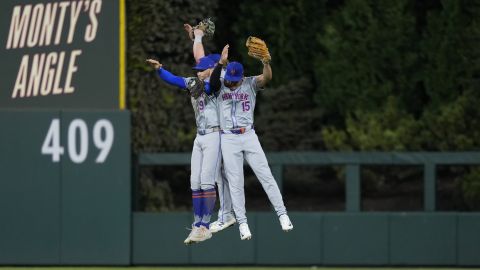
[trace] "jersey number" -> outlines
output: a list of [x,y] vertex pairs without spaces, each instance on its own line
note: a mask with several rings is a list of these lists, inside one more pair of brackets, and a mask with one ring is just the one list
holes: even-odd
[[242,108],[244,112],[247,111],[251,110],[250,109],[250,101],[246,101],[242,102]]
[[205,107],[204,101],[202,100],[201,99],[198,103],[198,107],[199,111],[203,111]]

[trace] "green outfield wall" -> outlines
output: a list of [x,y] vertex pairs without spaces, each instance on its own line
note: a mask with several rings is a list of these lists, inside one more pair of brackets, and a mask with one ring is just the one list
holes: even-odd
[[121,0],[21,0],[1,0],[0,5],[0,60],[2,58],[0,88],[0,265],[129,265],[131,260],[131,189],[130,112],[118,110],[125,109],[125,1]]
[[251,241],[240,241],[237,225],[215,235],[208,241],[188,247],[182,243],[188,232],[186,228],[191,221],[191,213],[173,213],[163,214],[133,213],[132,265],[181,265],[185,264],[204,265],[222,265],[226,264],[241,265],[247,264],[262,265],[324,265],[379,266],[384,265],[455,266],[480,266],[480,214],[440,213],[319,213],[291,212],[290,217],[295,227],[293,231],[285,233],[281,230],[277,217],[272,213],[246,213],[253,236]]
[[[345,189],[346,195],[345,212],[326,213],[314,212],[289,212],[295,228],[292,232],[286,233],[282,232],[277,218],[273,213],[259,212],[247,214],[253,237],[252,241],[243,241],[239,239],[238,226],[218,234],[204,243],[189,247],[185,247],[182,242],[189,232],[184,228],[188,228],[192,218],[190,213],[134,213],[132,232],[132,264],[138,265],[151,264],[202,264],[309,265],[352,265],[367,266],[394,265],[480,266],[480,213],[436,212],[436,169],[438,165],[478,165],[480,161],[480,152],[443,152],[439,153],[419,152],[350,152],[346,153],[332,152],[283,152],[267,154],[268,160],[280,188],[283,182],[283,166],[292,165],[345,166]],[[416,212],[361,212],[361,183],[360,170],[362,165],[421,165],[424,170],[423,188],[424,211]],[[137,172],[141,166],[159,166],[186,165],[190,163],[190,153],[145,153],[138,156]]]
[[[281,187],[283,166],[287,164],[333,164],[346,166],[346,212],[289,212],[296,229],[288,233],[282,231],[274,212],[247,212],[254,239],[248,241],[240,241],[237,226],[216,234],[209,241],[191,246],[183,245],[192,218],[190,212],[170,213],[152,213],[132,212],[131,205],[133,199],[130,187],[138,180],[130,171],[130,117],[127,111],[97,111],[93,112],[56,110],[30,111],[0,110],[0,122],[4,128],[0,134],[0,214],[0,265],[275,265],[380,266],[384,265],[401,266],[480,266],[480,213],[435,212],[435,169],[438,164],[477,164],[479,153],[271,153],[267,155]],[[424,191],[425,210],[418,212],[362,212],[360,207],[361,179],[357,173],[362,164],[425,164]],[[138,157],[136,166],[155,166],[188,164],[189,153],[171,153],[167,154],[143,154]]]
[[0,264],[8,265],[107,264],[130,264],[130,258],[131,184],[130,171],[130,114],[125,111],[104,111],[86,112],[53,110],[49,111],[4,111],[0,110],[0,121],[2,128],[0,135]]

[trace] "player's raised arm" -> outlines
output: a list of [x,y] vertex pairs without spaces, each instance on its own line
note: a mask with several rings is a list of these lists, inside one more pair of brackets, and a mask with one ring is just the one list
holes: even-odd
[[256,83],[258,87],[262,87],[266,85],[272,78],[272,72],[270,64],[271,58],[268,48],[265,42],[261,39],[256,37],[250,36],[246,42],[246,46],[248,49],[248,55],[256,59],[261,61],[263,65],[263,71],[261,75],[256,76]]
[[193,31],[193,27],[189,24],[185,24],[183,25],[185,30],[189,36],[189,37],[193,42],[194,38]]
[[205,56],[205,52],[202,41],[203,37],[209,37],[213,36],[215,29],[215,25],[211,18],[207,18],[202,20],[199,24],[193,27],[188,24],[184,24],[184,30],[188,33],[189,37],[193,42],[193,53],[196,63],[198,64],[201,58]]
[[220,79],[221,73],[223,66],[227,64],[228,58],[228,52],[229,46],[228,44],[223,48],[222,52],[221,57],[218,63],[215,67],[210,78],[210,91],[211,93],[215,93],[219,91],[221,87],[221,83]]
[[147,59],[146,62],[150,64],[152,67],[156,69],[157,73],[160,77],[162,80],[171,85],[177,86],[178,87],[182,89],[186,89],[187,87],[185,80],[183,77],[177,76],[162,68],[162,64],[157,61],[158,60],[151,59]]
[[256,83],[259,88],[264,87],[272,78],[272,70],[269,62],[267,61],[262,61],[263,65],[263,73],[260,75],[256,76]]
[[202,41],[203,35],[204,37],[204,32],[200,29],[195,29],[194,31],[193,29],[194,37],[195,35],[193,46],[193,53],[196,63],[198,63],[199,62],[201,58],[205,56],[205,53]]
[[202,41],[204,35],[204,31],[200,29],[195,29],[189,24],[184,24],[184,28],[187,33],[189,37],[193,42],[193,54],[197,65],[200,59],[201,58],[205,56],[205,53]]

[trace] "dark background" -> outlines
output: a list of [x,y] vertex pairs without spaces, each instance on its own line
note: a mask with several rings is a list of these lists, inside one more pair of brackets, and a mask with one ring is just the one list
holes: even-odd
[[[256,128],[265,151],[478,151],[480,144],[480,49],[478,45],[480,34],[480,2],[463,0],[409,0],[387,1],[361,0],[340,1],[314,0],[176,1],[139,0],[127,2],[127,102],[132,114],[133,152],[190,152],[196,131],[193,112],[189,99],[180,91],[163,83],[145,62],[146,57],[158,59],[169,71],[182,76],[195,76],[191,69],[193,65],[192,44],[183,29],[183,23],[197,24],[204,17],[212,17],[217,25],[214,39],[203,43],[207,53],[219,52],[226,43],[230,44],[230,59],[243,62],[247,75],[261,74],[261,64],[248,56],[244,43],[249,34],[265,39],[272,55],[273,80],[260,95],[255,114]],[[421,168],[411,167],[368,166],[362,168],[362,211],[421,211],[423,206],[423,176]],[[287,207],[292,210],[343,211],[345,191],[342,169],[333,167],[287,166],[284,173],[284,195]],[[143,168],[139,182],[140,211],[160,211],[185,210],[190,209],[189,166]],[[472,166],[442,166],[437,169],[437,210],[471,211],[480,209],[480,170]],[[269,210],[268,199],[253,174],[247,168],[246,175],[247,209],[252,210]]]

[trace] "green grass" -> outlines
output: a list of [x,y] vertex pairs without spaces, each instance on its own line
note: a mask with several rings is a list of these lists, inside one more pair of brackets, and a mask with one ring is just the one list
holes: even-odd
[[[181,266],[175,267],[37,267],[39,266],[31,267],[0,267],[0,270],[36,270],[34,269],[42,270],[211,270],[209,269],[216,270],[371,270],[369,269],[378,270],[456,270],[467,269],[465,268],[441,268],[419,267],[399,267],[395,268],[389,267],[385,268],[375,267],[316,267],[315,266],[311,267],[247,267],[243,266],[235,267],[230,266],[228,267],[217,266],[213,267],[185,267]],[[475,270],[480,268],[466,268],[469,270]]]

